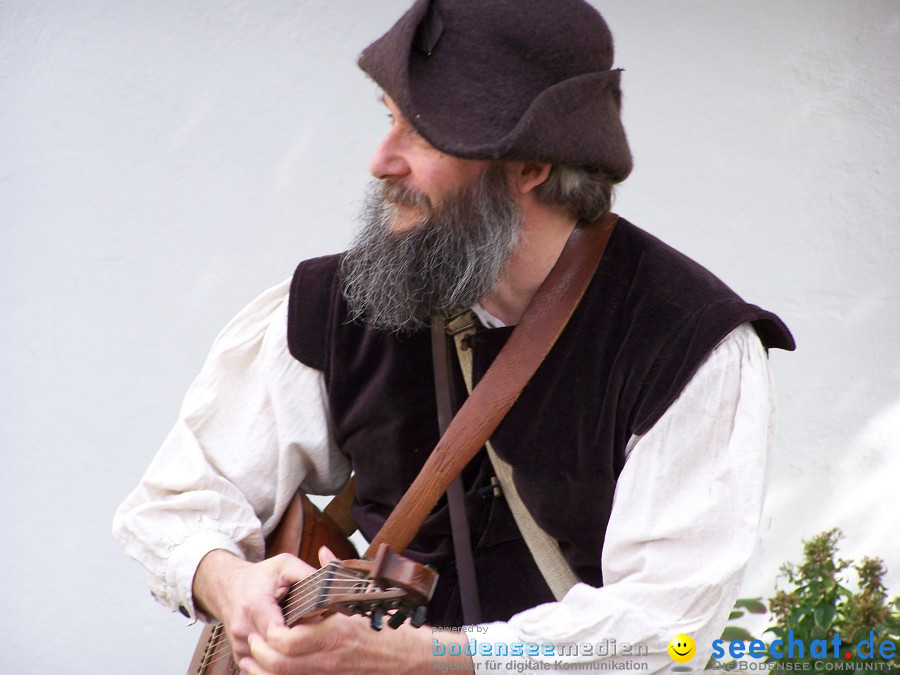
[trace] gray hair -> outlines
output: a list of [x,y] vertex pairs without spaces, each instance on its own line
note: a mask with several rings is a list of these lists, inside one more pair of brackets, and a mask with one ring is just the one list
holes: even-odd
[[536,195],[541,202],[547,204],[565,206],[580,221],[591,223],[601,220],[609,211],[612,205],[613,187],[616,182],[603,171],[579,166],[553,165],[546,181],[536,189]]
[[[394,332],[408,332],[426,326],[432,314],[448,315],[471,307],[493,289],[518,244],[522,225],[522,213],[508,187],[500,164],[490,166],[478,179],[433,206],[425,194],[389,179],[373,184],[362,214],[363,227],[342,260],[342,291],[353,319],[363,319],[373,328]],[[414,206],[422,213],[419,223],[405,230],[395,233],[391,228],[398,214],[398,205]]]

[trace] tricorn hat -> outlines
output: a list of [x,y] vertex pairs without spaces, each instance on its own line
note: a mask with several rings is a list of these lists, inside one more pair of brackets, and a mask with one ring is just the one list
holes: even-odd
[[462,158],[537,161],[602,169],[614,181],[623,180],[632,169],[632,159],[620,118],[620,70],[612,70],[613,50],[612,35],[600,14],[583,0],[418,0],[388,32],[362,52],[358,64],[393,99],[405,117],[426,140],[441,151]]

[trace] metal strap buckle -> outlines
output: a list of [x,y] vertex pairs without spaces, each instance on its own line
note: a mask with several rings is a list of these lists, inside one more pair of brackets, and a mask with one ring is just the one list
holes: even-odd
[[477,316],[470,310],[466,310],[445,319],[445,332],[450,336],[455,336],[461,333],[475,329],[478,324]]

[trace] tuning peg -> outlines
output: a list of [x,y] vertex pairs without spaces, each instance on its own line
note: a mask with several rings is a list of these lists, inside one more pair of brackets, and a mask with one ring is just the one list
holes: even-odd
[[377,631],[381,631],[383,626],[384,611],[381,608],[377,607],[373,609],[370,615],[370,621],[372,629]]
[[396,629],[400,627],[405,621],[409,614],[404,609],[399,609],[390,617],[388,624],[392,629]]
[[411,625],[415,628],[419,628],[425,623],[427,616],[427,606],[423,605],[419,605],[416,609],[413,614],[410,621]]

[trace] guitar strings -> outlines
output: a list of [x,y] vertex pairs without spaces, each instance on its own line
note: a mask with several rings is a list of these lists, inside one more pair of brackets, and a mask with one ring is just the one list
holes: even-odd
[[[205,659],[205,664],[210,665],[233,655],[230,644],[222,631],[222,633],[217,640],[216,647],[207,653]],[[298,603],[294,603],[294,609],[293,616],[289,617],[286,613],[286,625],[293,625],[298,622],[294,620],[301,618],[317,605],[317,601],[310,601],[300,608],[295,608]],[[354,583],[349,585],[345,582],[328,586],[330,591],[333,589],[341,591],[355,591],[362,594],[368,587],[360,587],[360,582],[359,578],[354,578]],[[306,595],[318,595],[320,591],[316,591]]]
[[[297,599],[289,606],[284,608],[285,622],[288,627],[292,626],[320,604],[319,591],[313,591],[313,592]],[[364,583],[357,580],[352,583],[339,583],[331,584],[327,590],[329,596],[338,593],[349,593],[363,595],[368,591],[378,590],[370,584]]]
[[314,588],[306,590],[301,594],[299,590],[290,592],[282,602],[283,612],[285,614],[286,622],[289,626],[305,614],[317,604],[317,599],[324,589],[327,596],[336,592],[355,592],[360,593],[371,586],[371,582],[354,575],[347,575],[342,578],[333,578],[328,581],[328,585],[325,589]]
[[[337,584],[337,587],[342,589],[347,588],[347,584],[365,583],[365,579],[357,574],[352,573],[340,567],[339,563],[334,562],[323,568],[306,579],[291,586],[282,601],[282,607],[285,614],[294,609],[298,603],[310,596],[309,589],[317,593],[320,580],[329,574],[333,576],[328,580],[330,590],[332,584]],[[310,585],[315,585],[316,589],[310,589]]]
[[[225,636],[222,624],[219,624],[213,629],[218,631],[211,635],[210,641],[216,640],[213,649],[206,652],[204,659],[206,665],[210,665],[232,654],[230,644]],[[328,572],[327,567],[318,570],[305,579],[292,585],[285,597],[286,599],[299,590],[307,588],[319,582]]]
[[[315,586],[331,573],[332,577],[326,589],[329,593],[333,590],[362,592],[371,585],[365,578],[341,568],[339,563],[333,562],[304,579],[291,585],[282,602],[287,625],[293,625],[288,622],[300,618],[317,604],[308,600],[320,594],[321,590]],[[211,636],[210,641],[216,640],[215,647],[204,655],[203,665],[208,666],[232,655],[231,646],[222,629]]]
[[[309,599],[322,594],[319,588],[304,589],[327,576],[328,570],[323,568],[306,579],[293,585],[286,598],[296,594],[301,589],[310,591],[298,597],[293,597],[293,601],[285,612],[286,624],[291,625],[290,621],[300,618],[316,606],[317,602]],[[340,573],[344,578],[332,578],[329,582],[327,589],[329,593],[333,591],[353,591],[362,592],[361,583],[365,584],[365,580],[357,576],[347,573],[342,570],[331,570],[332,573]],[[227,639],[219,640],[216,644],[215,648],[207,652],[205,663],[211,664],[231,655],[231,649]],[[297,605],[304,605],[298,609]],[[293,616],[288,616],[289,611]]]
[[[292,616],[288,617],[288,612],[285,612],[286,624],[291,625],[290,621],[300,618],[316,606],[317,602],[310,599],[321,594],[320,589],[309,589],[310,592],[298,597],[292,602],[289,610]],[[351,574],[342,579],[332,579],[327,589],[329,593],[334,590],[341,591],[355,591],[362,594],[366,589],[371,588],[371,584],[367,584],[365,580]],[[225,639],[218,642],[215,648],[206,654],[206,663],[211,664],[230,655],[231,651],[229,642]],[[302,585],[310,585],[299,582],[292,588],[296,592]],[[318,574],[319,578],[326,575]],[[298,609],[297,605],[304,605]]]

